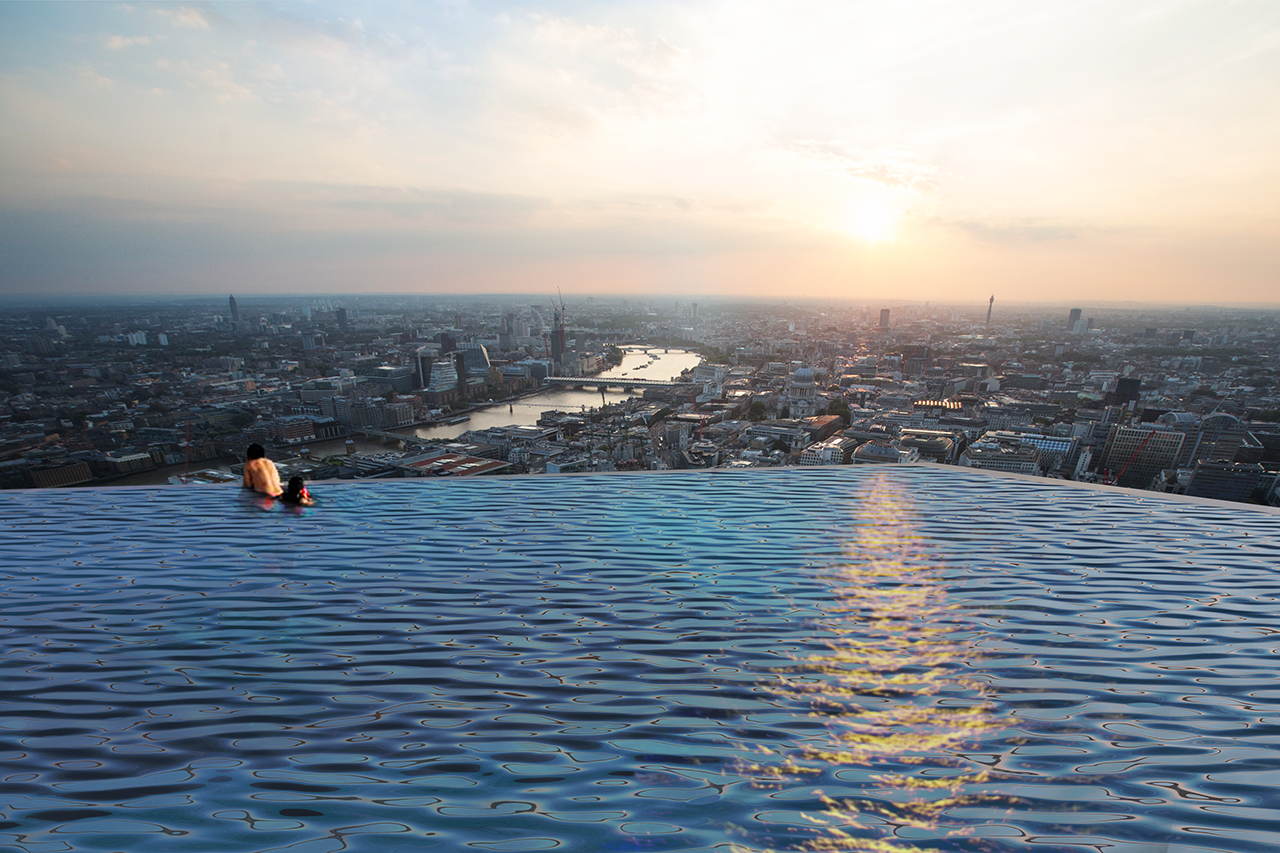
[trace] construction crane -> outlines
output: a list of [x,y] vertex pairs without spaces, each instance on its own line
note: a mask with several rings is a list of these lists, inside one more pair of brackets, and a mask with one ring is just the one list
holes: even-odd
[[1154,429],[1147,433],[1147,434],[1127,459],[1123,467],[1117,475],[1104,477],[1102,482],[1105,484],[1116,484],[1124,475],[1129,469],[1146,445],[1157,433]]

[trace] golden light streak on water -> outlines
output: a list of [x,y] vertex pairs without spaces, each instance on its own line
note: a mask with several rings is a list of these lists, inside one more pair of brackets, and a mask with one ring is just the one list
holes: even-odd
[[806,815],[817,831],[800,849],[905,853],[924,849],[896,833],[906,829],[919,840],[970,836],[966,849],[980,849],[973,828],[947,817],[950,810],[996,799],[981,792],[990,771],[960,754],[965,747],[1005,725],[995,714],[984,683],[972,676],[976,653],[964,637],[966,625],[949,590],[958,582],[921,548],[915,529],[916,510],[911,499],[886,478],[876,477],[865,491],[848,497],[853,508],[845,562],[827,569],[831,595],[821,625],[830,633],[826,651],[799,659],[769,686],[783,704],[808,704],[811,715],[825,721],[825,736],[785,752],[765,750],[769,757],[749,769],[759,775],[792,784],[826,771],[861,780],[865,793],[833,795],[818,791],[826,810],[820,815]]

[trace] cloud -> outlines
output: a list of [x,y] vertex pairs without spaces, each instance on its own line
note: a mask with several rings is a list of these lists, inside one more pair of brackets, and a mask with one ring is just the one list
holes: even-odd
[[660,36],[641,40],[632,29],[619,30],[611,26],[582,23],[565,18],[533,14],[535,25],[533,36],[535,41],[547,44],[555,49],[586,55],[618,65],[643,75],[666,76],[678,71],[678,62],[685,54]]
[[105,46],[108,50],[121,50],[134,45],[147,45],[151,43],[150,37],[146,36],[141,36],[129,37],[117,35],[109,36]]
[[550,207],[548,199],[523,195],[452,190],[427,190],[408,188],[319,186],[309,192],[309,198],[341,209],[356,210],[379,210],[404,219],[421,218],[458,225],[501,224],[527,220],[531,216]]
[[96,72],[88,63],[74,68],[81,80],[96,88],[103,89],[110,89],[114,87],[114,83],[111,79]]
[[[170,72],[179,77],[184,78],[188,87],[203,86],[218,102],[256,98],[256,93],[237,81],[234,69],[227,62],[214,61],[203,67],[196,66],[186,60],[176,63],[166,59],[160,59],[155,62],[157,68]],[[153,87],[151,91],[157,93],[165,91],[160,87]]]
[[201,10],[191,7],[181,7],[177,9],[165,8],[155,9],[156,14],[168,18],[174,26],[203,29],[208,29],[212,26],[207,16]]
[[195,72],[195,76],[204,83],[211,92],[216,100],[223,102],[254,97],[254,92],[234,80],[234,73],[227,63],[219,61],[208,67]]
[[786,145],[783,149],[785,153],[812,161],[824,168],[858,179],[869,180],[887,187],[925,192],[931,192],[936,189],[934,181],[938,171],[935,166],[914,162],[906,152],[872,152],[853,150],[843,143],[836,141],[797,140]]
[[691,110],[696,100],[695,89],[686,78],[686,53],[660,36],[532,12],[506,31],[500,53],[494,57],[500,95],[497,99],[507,109],[553,131],[578,132],[639,118],[650,118]]
[[958,220],[949,224],[970,235],[986,242],[1007,246],[1016,245],[1028,245],[1054,241],[1065,241],[1079,239],[1096,229],[1086,229],[1065,223],[1048,221],[1034,218],[1025,218],[1000,222],[988,222],[977,220]]

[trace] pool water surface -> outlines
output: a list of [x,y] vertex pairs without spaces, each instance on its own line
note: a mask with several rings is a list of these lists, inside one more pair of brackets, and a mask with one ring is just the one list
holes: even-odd
[[319,506],[303,510],[266,506],[233,487],[0,492],[0,851],[219,851],[575,851],[964,850],[1266,853],[1280,849],[1280,685],[1275,680],[1280,631],[1280,515],[1264,510],[926,465],[315,484]]

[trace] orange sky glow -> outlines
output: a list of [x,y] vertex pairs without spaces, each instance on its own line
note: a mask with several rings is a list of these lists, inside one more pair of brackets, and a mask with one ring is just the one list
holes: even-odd
[[0,4],[0,295],[169,293],[504,292],[850,298],[1028,302],[1078,299],[1182,303],[1280,303],[1280,4],[1155,2],[654,3],[228,4]]

